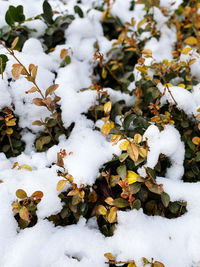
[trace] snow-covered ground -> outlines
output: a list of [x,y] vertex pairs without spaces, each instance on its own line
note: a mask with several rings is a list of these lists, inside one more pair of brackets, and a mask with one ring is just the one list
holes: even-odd
[[[4,181],[0,185],[0,267],[20,267],[24,266],[33,267],[106,267],[104,253],[109,252],[117,256],[117,260],[134,260],[138,266],[142,266],[141,258],[155,259],[162,262],[167,267],[197,267],[200,262],[200,183],[184,183],[181,179],[183,174],[184,146],[180,139],[180,133],[172,126],[168,126],[165,130],[160,132],[156,126],[150,126],[145,134],[149,141],[150,150],[146,165],[153,168],[156,164],[160,153],[166,154],[172,160],[172,166],[168,170],[165,178],[158,177],[157,182],[163,184],[165,192],[169,194],[172,201],[179,200],[187,201],[187,213],[176,219],[168,219],[157,216],[148,217],[140,210],[133,210],[126,212],[118,211],[118,222],[116,230],[112,237],[104,237],[98,229],[96,219],[92,218],[88,222],[83,218],[75,225],[60,227],[56,227],[45,218],[58,212],[63,208],[55,186],[59,180],[56,172],[57,166],[51,164],[56,162],[57,153],[62,149],[72,153],[65,159],[65,165],[68,171],[74,177],[76,184],[92,185],[99,174],[99,170],[105,162],[111,160],[114,154],[120,155],[119,145],[112,146],[100,132],[95,130],[94,123],[82,115],[96,102],[96,92],[92,90],[80,91],[80,89],[89,87],[91,83],[94,50],[94,43],[98,41],[100,50],[104,55],[112,47],[112,41],[105,39],[100,21],[102,13],[94,9],[95,0],[82,0],[81,7],[84,13],[84,19],[75,14],[76,19],[71,23],[65,33],[67,43],[57,46],[53,53],[45,54],[38,36],[45,30],[45,26],[41,21],[33,22],[27,22],[27,26],[36,28],[39,33],[33,33],[33,37],[26,42],[21,52],[16,52],[16,56],[27,66],[32,63],[38,66],[37,82],[41,88],[46,88],[54,82],[60,85],[56,92],[61,98],[62,119],[66,128],[74,121],[75,126],[69,138],[61,137],[58,145],[54,145],[46,152],[37,153],[34,147],[34,134],[24,131],[23,138],[26,144],[26,150],[17,157],[7,159],[4,154],[0,152],[0,180]],[[47,110],[43,107],[37,107],[32,102],[33,94],[24,94],[30,87],[30,83],[22,77],[8,85],[7,80],[12,76],[11,71],[12,65],[16,62],[10,55],[4,75],[4,79],[0,81],[0,109],[13,103],[15,107],[15,113],[19,118],[19,127],[30,129],[34,132],[38,132],[40,127],[31,125],[33,121],[48,116]],[[38,223],[34,226],[20,231],[13,215],[11,204],[16,200],[15,191],[21,187],[30,195],[37,190],[41,190],[45,194],[37,209]],[[159,41],[153,39],[146,43],[146,48],[152,49],[154,58],[158,60],[166,58],[171,59],[171,51],[177,34],[166,26],[166,20],[159,12],[155,10],[157,21],[162,35]],[[185,113],[192,114],[200,105],[200,92],[198,84],[188,98],[187,92],[177,87],[171,87],[180,108],[184,109]],[[0,28],[5,25],[4,17],[9,5],[23,5],[26,16],[31,17],[41,13],[43,1],[17,0],[4,1],[0,0]],[[111,7],[113,15],[117,15],[124,23],[134,17],[137,24],[144,16],[143,5],[137,5],[134,11],[128,11],[130,0],[116,0]],[[74,14],[74,6],[77,0],[49,1],[54,10],[63,11],[67,9],[70,14]],[[72,50],[71,63],[64,68],[60,68],[60,52],[63,48]],[[31,165],[32,171],[12,169],[14,162]],[[125,96],[110,89],[109,93],[113,102]],[[174,1],[163,0],[160,5],[165,6]],[[162,100],[172,101],[167,93]],[[6,54],[5,49],[0,46],[0,54]],[[133,97],[126,97],[125,101],[133,101]],[[199,61],[194,71],[200,68]],[[175,9],[181,1],[176,1]],[[159,89],[162,93],[163,89],[161,85]],[[80,262],[73,258],[78,257]],[[55,71],[57,75],[55,80]]]

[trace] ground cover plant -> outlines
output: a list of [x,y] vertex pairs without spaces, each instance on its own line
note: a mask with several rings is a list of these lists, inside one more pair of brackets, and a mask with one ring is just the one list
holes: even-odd
[[0,210],[0,266],[82,266],[138,267],[142,266],[161,267],[165,266],[198,267],[200,263],[199,251],[200,245],[199,217],[200,161],[200,61],[199,57],[200,35],[199,12],[200,4],[198,0],[187,1],[153,0],[124,1],[120,0],[58,0],[54,1],[38,0],[28,4],[25,0],[15,1],[2,1],[0,13],[0,194],[2,208]]

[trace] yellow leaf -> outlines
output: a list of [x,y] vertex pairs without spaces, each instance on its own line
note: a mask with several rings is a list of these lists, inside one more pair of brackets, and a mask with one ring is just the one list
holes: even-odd
[[78,192],[78,196],[82,199],[84,198],[85,194],[84,190],[82,190]]
[[166,266],[162,263],[158,261],[155,261],[153,265],[153,267],[164,267]]
[[145,75],[147,75],[147,71],[148,67],[146,66],[144,66],[140,67],[142,66],[138,66],[135,68]]
[[196,145],[200,145],[200,138],[198,137],[194,137],[192,140],[192,142]]
[[127,147],[127,151],[129,155],[130,158],[135,162],[138,160],[139,154],[138,148],[135,144],[131,143],[129,143],[129,145]]
[[172,87],[173,85],[170,83],[166,83],[164,86]]
[[147,150],[146,149],[142,147],[138,147],[139,154],[142,158],[146,158],[147,156]]
[[16,125],[15,120],[16,122],[16,118],[13,118],[13,119],[6,121],[5,120],[6,126],[15,126]]
[[109,212],[107,218],[107,219],[109,223],[113,223],[117,221],[117,212],[118,208],[116,207],[112,207]]
[[136,263],[130,262],[132,263],[129,263],[127,267],[138,267],[134,264]]
[[134,137],[134,141],[137,145],[138,144],[142,141],[142,136],[139,134],[135,134]]
[[19,165],[19,163],[17,162],[15,162],[12,167],[12,169],[13,169]]
[[107,14],[107,10],[104,10],[102,14],[102,18],[101,19],[102,21],[106,18]]
[[116,64],[112,66],[111,70],[114,71],[118,69],[119,67],[120,66]]
[[143,51],[142,49],[142,54],[148,55],[152,55],[152,50],[150,49],[144,49]]
[[195,37],[191,36],[187,38],[184,40],[185,45],[186,44],[191,45],[196,45],[197,43],[197,39]]
[[107,209],[102,205],[98,205],[97,209],[97,213],[100,215],[106,215],[107,213]]
[[121,135],[112,135],[110,139],[110,143],[111,142],[114,144],[119,143],[117,142],[121,139]]
[[112,205],[110,206],[114,205],[114,199],[112,197],[108,197],[104,200],[108,205]]
[[72,175],[71,174],[67,174],[66,176],[65,174],[65,178],[71,183],[72,183],[74,179]]
[[13,50],[16,46],[19,40],[19,39],[18,35],[14,40],[11,45],[11,50]]
[[182,55],[183,54],[187,55],[192,49],[193,48],[187,47],[181,50]]
[[191,65],[195,63],[196,61],[196,59],[194,58],[190,60],[189,60],[188,64]]
[[140,21],[137,25],[137,29],[139,29],[145,22],[146,24],[147,19],[144,19]]
[[16,196],[20,199],[28,198],[27,197],[27,193],[22,189],[18,189],[16,192]]
[[23,165],[19,166],[18,170],[23,169],[27,170],[28,171],[32,171],[32,169],[29,165],[25,164],[21,164]]
[[103,66],[101,75],[103,79],[106,79],[107,75],[107,71]]
[[126,151],[129,144],[130,143],[126,140],[127,141],[122,141],[119,146],[119,147],[121,150],[125,150]]
[[114,128],[114,123],[112,122],[108,123],[105,123],[102,128],[102,132],[105,137],[107,137],[111,130],[112,129]]
[[109,101],[108,102],[104,104],[104,111],[105,115],[108,115],[110,112],[112,107],[112,103],[113,102]]
[[137,180],[138,174],[132,171],[128,171],[127,174],[127,179],[129,184],[131,184],[137,182]]
[[137,49],[133,47],[128,47],[130,48],[126,48],[125,51],[126,51],[129,52],[127,51],[135,52]]
[[67,180],[60,180],[57,184],[57,188],[56,186],[57,191],[59,191],[63,189],[67,183]]
[[6,134],[9,135],[11,135],[13,133],[13,129],[11,128],[7,128],[6,130]]
[[105,253],[104,256],[110,261],[115,261],[115,259],[112,253]]
[[185,85],[181,83],[177,85],[180,87],[185,88]]

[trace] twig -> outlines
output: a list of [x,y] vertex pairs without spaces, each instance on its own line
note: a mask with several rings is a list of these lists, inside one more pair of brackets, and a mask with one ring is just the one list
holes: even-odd
[[161,73],[164,83],[165,81],[166,87],[168,91],[176,106],[178,105],[177,101],[176,101],[171,92],[171,90],[170,90],[166,80],[162,71],[162,67],[161,69]]
[[114,74],[106,62],[105,64],[104,64],[106,68],[110,74],[120,85],[123,89],[127,91],[127,87],[120,81],[119,80],[115,74]]
[[[32,73],[27,70],[27,69],[20,61],[15,55],[13,50],[8,48],[0,39],[0,43],[9,53],[23,68],[25,72],[28,77],[32,77],[31,74]],[[32,82],[35,86],[36,87],[38,92],[41,96],[44,101],[46,99],[44,95],[34,79]],[[60,123],[56,117],[55,119],[58,125],[62,131],[64,134],[65,132],[65,131],[63,127]],[[51,113],[53,115],[54,112],[48,107],[49,106],[45,104],[47,108]]]

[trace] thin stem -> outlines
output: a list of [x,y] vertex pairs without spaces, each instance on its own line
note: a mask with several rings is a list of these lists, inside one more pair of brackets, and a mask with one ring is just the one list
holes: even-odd
[[11,149],[13,157],[15,155],[12,143],[10,136],[10,135],[7,134],[7,135]]
[[121,132],[115,125],[114,128],[118,133],[124,137],[124,139],[125,139],[130,143],[132,142],[125,136],[123,132]]
[[[178,104],[177,102],[173,96],[170,89],[169,89],[169,86],[168,86],[167,82],[161,69],[161,74],[164,82],[165,82],[166,85],[166,87],[175,104],[177,107]],[[162,69],[162,68],[161,68]]]
[[127,91],[127,87],[120,81],[119,80],[115,74],[114,74],[106,62],[105,64],[104,64],[106,68],[109,72],[112,77],[118,82],[123,89]]

